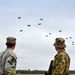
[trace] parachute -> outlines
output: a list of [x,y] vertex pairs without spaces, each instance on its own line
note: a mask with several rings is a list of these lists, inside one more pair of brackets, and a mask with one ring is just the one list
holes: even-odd
[[45,36],[48,37],[48,35]]
[[49,33],[50,35],[52,34],[50,33]]
[[43,20],[41,17],[40,20]]
[[41,23],[38,23],[38,25],[41,25]]
[[23,30],[20,30],[21,33]]
[[29,27],[31,27],[31,25],[26,25]]
[[18,17],[18,19],[21,19],[21,17]]
[[59,32],[62,32],[62,30],[59,30]]

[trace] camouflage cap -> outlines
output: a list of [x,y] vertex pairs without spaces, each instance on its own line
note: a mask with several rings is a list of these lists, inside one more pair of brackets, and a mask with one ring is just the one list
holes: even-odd
[[60,48],[65,48],[66,47],[64,38],[59,37],[55,39],[55,41],[54,46]]
[[6,38],[7,39],[7,43],[16,43],[16,38],[11,36]]

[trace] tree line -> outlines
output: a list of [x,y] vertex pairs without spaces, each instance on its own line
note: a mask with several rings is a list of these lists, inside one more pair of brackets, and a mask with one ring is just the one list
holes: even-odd
[[[29,70],[16,70],[16,73],[19,74],[45,74],[45,71],[47,70],[33,70],[27,69]],[[75,74],[75,70],[70,70],[69,73],[71,74]]]

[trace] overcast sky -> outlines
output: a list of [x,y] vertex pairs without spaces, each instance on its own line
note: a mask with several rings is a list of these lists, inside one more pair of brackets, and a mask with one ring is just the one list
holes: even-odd
[[[54,59],[54,55],[57,53],[53,45],[54,42],[56,37],[63,37],[66,41],[66,46],[67,44],[66,51],[69,55],[71,59],[71,63],[70,70],[75,70],[75,44],[74,46],[75,38],[75,4],[75,0],[0,0],[0,51],[2,51],[6,49],[6,44],[5,46],[6,41],[6,37],[11,36],[13,36],[17,38],[17,43],[16,47],[14,51],[17,55],[18,59],[17,60],[17,68],[15,69],[28,69],[35,70],[33,69],[43,70],[47,70],[49,66],[50,61],[53,59]],[[40,20],[41,17],[44,20]],[[62,32],[59,32],[59,30],[62,30]],[[41,25],[37,25],[40,23],[41,23]],[[21,17],[19,20],[18,17]],[[30,27],[28,26],[26,25],[30,25]],[[21,30],[23,31],[20,31]],[[52,34],[49,34],[50,33]],[[70,38],[71,37],[73,38]],[[66,39],[67,38],[69,39]]]

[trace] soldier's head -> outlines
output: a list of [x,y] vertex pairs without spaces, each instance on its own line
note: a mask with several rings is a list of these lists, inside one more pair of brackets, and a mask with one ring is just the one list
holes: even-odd
[[16,43],[16,38],[11,36],[10,36],[6,38],[6,42],[7,48],[13,48],[14,50]]
[[55,43],[53,44],[56,48],[61,49],[67,48],[66,47],[64,38],[60,37],[59,37],[55,39]]

